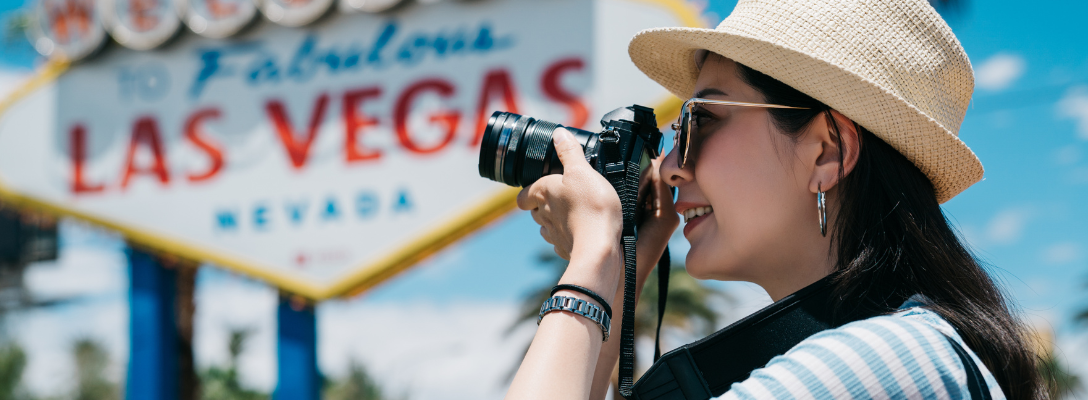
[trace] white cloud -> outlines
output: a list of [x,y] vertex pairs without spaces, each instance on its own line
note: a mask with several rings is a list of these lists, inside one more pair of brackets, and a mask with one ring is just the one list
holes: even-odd
[[1022,76],[1026,68],[1026,61],[1019,55],[1007,53],[998,53],[983,61],[976,69],[976,83],[978,87],[987,90],[996,91],[1005,89],[1009,86],[1017,79]]
[[1067,166],[1075,164],[1081,159],[1081,153],[1076,145],[1068,145],[1059,149],[1054,152],[1054,160],[1058,165]]
[[1063,242],[1054,244],[1046,248],[1043,253],[1043,259],[1047,262],[1053,264],[1067,264],[1079,260],[1082,255],[1082,249],[1079,244],[1072,242]]
[[990,241],[999,244],[1010,244],[1015,242],[1019,239],[1030,216],[1029,211],[1022,209],[1006,209],[997,213],[991,220],[987,229],[987,236]]
[[1078,137],[1088,141],[1088,86],[1075,86],[1068,89],[1065,94],[1057,103],[1057,112],[1062,117],[1074,119],[1076,123]]

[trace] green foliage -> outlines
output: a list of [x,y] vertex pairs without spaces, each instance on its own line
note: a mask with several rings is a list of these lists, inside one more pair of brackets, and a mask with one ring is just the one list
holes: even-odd
[[324,399],[329,400],[382,400],[390,398],[383,391],[377,382],[369,374],[365,367],[359,362],[352,360],[349,367],[349,372],[343,379],[330,382],[326,386],[324,393]]
[[110,362],[108,353],[100,343],[88,338],[84,338],[76,341],[73,347],[73,355],[75,360],[77,379],[77,384],[72,398],[76,400],[97,400],[120,399],[120,391],[118,385],[106,378],[105,372]]
[[6,19],[2,20],[3,24],[3,31],[2,35],[4,44],[10,45],[17,40],[27,40],[27,34],[31,25],[31,18],[29,12],[12,12]]
[[21,386],[21,378],[27,362],[25,353],[19,345],[15,343],[8,343],[0,348],[0,400],[10,400],[27,398],[23,392]]
[[238,378],[238,360],[252,332],[248,329],[235,329],[230,332],[230,337],[228,345],[229,355],[228,363],[225,367],[217,366],[210,367],[201,373],[202,393],[202,398],[206,400],[263,400],[269,398],[268,394],[243,387]]
[[[663,320],[663,327],[673,327],[687,330],[699,336],[705,336],[713,333],[718,321],[718,313],[708,306],[715,298],[729,302],[734,300],[726,293],[705,285],[688,275],[683,266],[675,265],[669,271],[669,286],[666,310]],[[657,308],[659,296],[658,285],[658,273],[655,269],[649,277],[642,291],[636,311],[636,335],[653,338],[657,326],[658,312]]]
[[1045,353],[1039,360],[1037,364],[1039,371],[1047,385],[1050,398],[1056,400],[1070,397],[1080,384],[1080,378],[1067,370],[1052,353]]

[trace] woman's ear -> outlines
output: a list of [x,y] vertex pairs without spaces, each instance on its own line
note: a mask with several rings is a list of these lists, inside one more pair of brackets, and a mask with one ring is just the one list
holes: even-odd
[[811,179],[809,183],[810,189],[813,193],[820,191],[827,192],[840,182],[840,167],[843,176],[849,174],[857,164],[860,148],[860,134],[855,123],[851,120],[837,111],[830,110],[831,121],[828,120],[828,113],[823,113],[813,122],[810,134],[816,135],[812,138],[820,144],[820,153],[817,158]]

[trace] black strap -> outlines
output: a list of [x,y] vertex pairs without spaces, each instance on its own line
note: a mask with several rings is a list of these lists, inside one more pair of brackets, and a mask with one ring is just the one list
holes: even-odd
[[655,344],[654,363],[660,359],[661,355],[660,341],[661,337],[661,331],[667,300],[668,287],[671,270],[671,262],[669,249],[667,245],[657,265],[658,275],[658,318],[655,339]]
[[963,347],[956,341],[949,336],[945,335],[945,337],[959,357],[967,375],[967,386],[972,400],[992,400],[990,390],[984,390],[983,385],[985,379],[975,362],[971,358]]
[[638,399],[706,399],[723,394],[734,383],[746,379],[751,371],[763,367],[773,357],[782,354],[804,339],[818,332],[871,316],[863,314],[849,314],[833,315],[831,276],[816,282],[709,336],[666,353],[648,370],[633,388],[633,393],[624,397]]

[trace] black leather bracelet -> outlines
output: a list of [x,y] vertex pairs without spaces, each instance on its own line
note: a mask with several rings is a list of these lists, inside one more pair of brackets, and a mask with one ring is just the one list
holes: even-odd
[[612,318],[612,310],[610,306],[601,296],[589,289],[581,286],[568,284],[560,284],[553,287],[549,296],[554,296],[557,291],[564,290],[569,290],[583,294],[598,302],[602,307],[610,319]]

